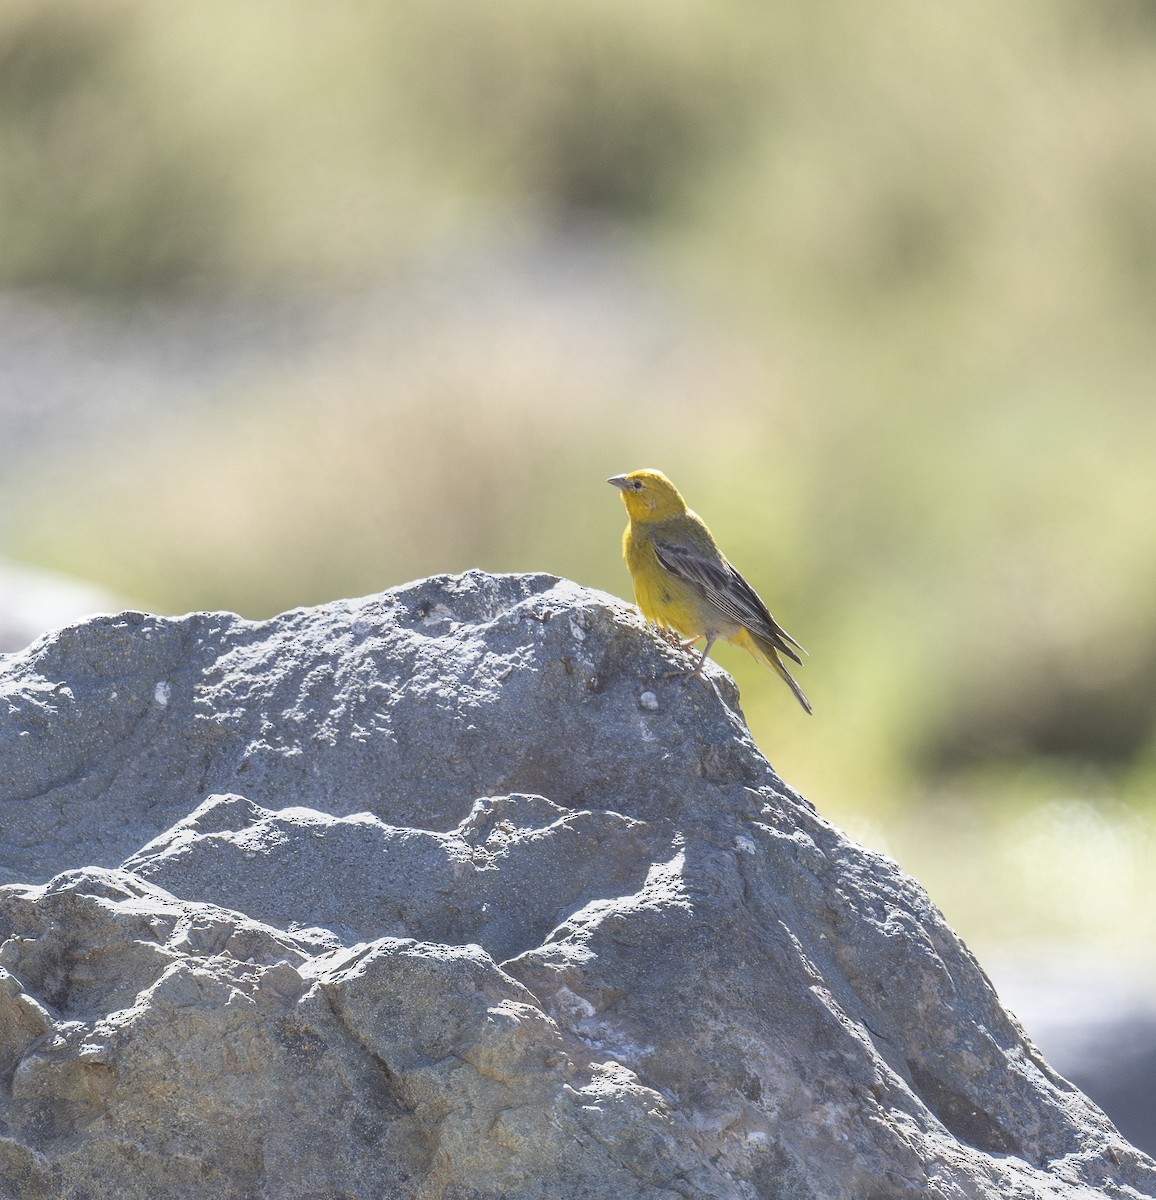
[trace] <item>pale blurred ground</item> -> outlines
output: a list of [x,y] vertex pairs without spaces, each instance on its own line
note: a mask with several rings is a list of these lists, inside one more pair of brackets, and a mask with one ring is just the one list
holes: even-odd
[[[0,556],[81,578],[137,606],[168,612],[219,606],[255,616],[458,569],[549,570],[628,596],[618,545],[623,512],[605,476],[647,464],[666,469],[811,657],[801,675],[816,712],[808,721],[771,673],[724,647],[755,737],[784,777],[860,840],[890,852],[921,881],[976,952],[1057,1063],[1112,1059],[1088,1030],[1112,1027],[1099,995],[1140,1046],[1156,956],[1156,10],[1146,0],[981,2],[751,6],[730,0],[536,7],[520,0],[324,10],[299,0],[157,8],[129,0],[17,0],[0,11]],[[1063,996],[1075,1023],[1057,1019],[1046,997]]]
[[0,559],[0,655],[23,649],[45,632],[73,624],[99,614],[121,612],[126,606],[121,597],[58,572],[42,570]]

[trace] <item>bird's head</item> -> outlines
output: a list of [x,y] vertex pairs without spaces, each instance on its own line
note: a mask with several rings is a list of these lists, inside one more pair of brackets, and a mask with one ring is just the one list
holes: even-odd
[[674,484],[662,472],[652,469],[643,469],[609,478],[607,482],[621,490],[623,500],[632,521],[655,521],[686,513],[686,504]]

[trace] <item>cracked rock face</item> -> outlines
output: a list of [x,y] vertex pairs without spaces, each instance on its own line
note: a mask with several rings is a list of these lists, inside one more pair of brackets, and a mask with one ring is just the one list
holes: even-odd
[[855,846],[780,781],[745,731],[731,682],[715,668],[713,690],[665,674],[684,661],[621,602],[552,577],[467,573],[253,623],[227,614],[96,618],[0,660],[0,1197],[79,1199],[89,1196],[562,1200],[679,1197],[761,1200],[1156,1197],[1156,1168],[1044,1062],[922,890],[889,860]]

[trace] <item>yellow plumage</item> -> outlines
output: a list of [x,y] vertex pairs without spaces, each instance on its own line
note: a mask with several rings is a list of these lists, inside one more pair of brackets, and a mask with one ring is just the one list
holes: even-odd
[[715,640],[721,639],[740,646],[773,668],[790,688],[807,713],[812,711],[809,701],[782,662],[781,653],[799,664],[802,647],[777,623],[755,591],[723,555],[705,523],[687,507],[676,487],[661,472],[647,469],[613,477],[607,481],[620,489],[630,519],[623,538],[623,552],[632,580],[636,602],[646,618],[691,640],[706,638],[706,646],[693,673],[701,677],[702,666]]

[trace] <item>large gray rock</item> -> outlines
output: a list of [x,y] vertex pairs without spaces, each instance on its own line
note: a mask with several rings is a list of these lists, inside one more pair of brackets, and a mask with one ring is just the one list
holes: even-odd
[[1044,1062],[922,890],[889,860],[852,844],[779,780],[746,732],[729,679],[713,670],[714,690],[665,674],[686,660],[617,600],[550,577],[470,574],[251,623],[227,614],[99,618],[0,661],[0,838],[0,1053],[0,1184],[11,1197],[509,1198],[705,1198],[885,1200],[913,1197],[1156,1197],[1156,1165],[1122,1140],[1106,1117]]

